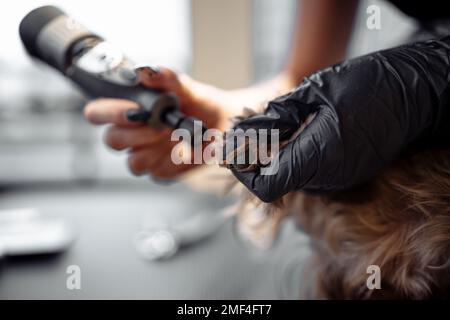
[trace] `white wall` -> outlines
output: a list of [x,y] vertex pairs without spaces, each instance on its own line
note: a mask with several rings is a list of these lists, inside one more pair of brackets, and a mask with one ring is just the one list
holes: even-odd
[[28,59],[24,56],[18,35],[18,26],[20,21],[26,13],[39,6],[50,4],[56,5],[60,7],[89,28],[98,32],[122,48],[130,55],[140,60],[148,59],[153,62],[169,65],[185,69],[190,55],[190,0],[136,0],[116,1],[94,0],[55,0],[51,1],[35,0],[21,0],[19,1],[11,1],[0,13],[0,36],[2,47],[0,54],[0,59],[12,63],[28,63]]

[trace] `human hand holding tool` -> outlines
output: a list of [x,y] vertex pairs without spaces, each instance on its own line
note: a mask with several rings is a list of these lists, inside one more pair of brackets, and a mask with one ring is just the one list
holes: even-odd
[[104,97],[129,100],[134,102],[140,107],[133,109],[126,113],[127,119],[131,122],[145,123],[154,128],[159,129],[165,126],[175,129],[182,128],[188,130],[192,137],[197,134],[202,134],[204,128],[193,125],[196,118],[187,116],[180,111],[178,98],[174,94],[143,86],[140,79],[153,70],[149,67],[138,67],[119,51],[102,38],[90,31],[73,20],[57,7],[49,6],[44,6],[31,11],[22,21],[20,25],[20,35],[23,43],[28,53],[55,68],[74,82],[93,98]]

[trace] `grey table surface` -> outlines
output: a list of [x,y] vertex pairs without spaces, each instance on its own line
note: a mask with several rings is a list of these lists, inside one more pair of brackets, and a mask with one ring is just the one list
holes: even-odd
[[[0,264],[0,299],[296,299],[300,284],[299,275],[304,265],[303,261],[308,253],[306,238],[294,229],[293,224],[288,223],[283,229],[281,235],[274,248],[263,252],[247,246],[235,234],[232,222],[228,222],[206,241],[180,251],[177,255],[166,261],[150,262],[139,257],[133,245],[133,237],[143,226],[143,221],[158,223],[183,219],[201,210],[210,210],[213,215],[230,201],[192,191],[179,184],[161,187],[150,183],[102,183],[89,186],[74,184],[40,185],[33,187],[0,190],[0,209],[9,208],[36,207],[48,216],[64,217],[75,226],[77,240],[65,253],[56,256],[13,259],[5,258]],[[81,269],[81,290],[67,290],[66,285],[66,270],[69,265],[78,265]]]

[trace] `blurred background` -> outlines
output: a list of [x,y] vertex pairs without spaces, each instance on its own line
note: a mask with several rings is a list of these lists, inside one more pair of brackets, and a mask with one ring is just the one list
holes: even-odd
[[[231,219],[219,224],[208,239],[181,251],[168,261],[150,262],[141,258],[133,244],[134,234],[152,226],[176,223],[199,213],[219,215],[222,209],[234,201],[233,196],[220,197],[221,185],[214,182],[215,177],[220,181],[223,171],[205,181],[205,175],[193,178],[193,182],[157,184],[146,178],[133,178],[126,169],[126,154],[109,151],[102,143],[103,128],[92,127],[82,118],[82,109],[86,100],[73,86],[47,67],[31,61],[24,53],[18,35],[18,24],[25,14],[34,8],[46,4],[58,5],[82,23],[117,45],[135,61],[167,66],[206,82],[225,88],[238,88],[267,78],[277,73],[286,58],[298,0],[176,0],[80,1],[56,0],[51,2],[36,0],[13,1],[0,15],[0,38],[2,42],[0,53],[0,209],[9,217],[15,214],[4,210],[28,208],[24,220],[36,213],[46,221],[64,221],[64,228],[57,230],[65,235],[65,245],[60,255],[2,258],[0,274],[0,299],[29,298],[84,298],[145,298],[222,299],[296,298],[298,294],[299,275],[305,267],[302,262],[307,254],[307,239],[288,221],[273,249],[262,252],[247,246],[236,237]],[[416,29],[414,23],[383,1],[365,1],[361,3],[349,55],[354,56],[401,43]],[[66,267],[77,264],[82,270],[82,290],[66,290]],[[367,17],[366,10],[371,3],[381,6],[382,30],[368,30],[365,25]],[[2,223],[7,224],[0,210],[0,253],[6,237],[2,235]]]

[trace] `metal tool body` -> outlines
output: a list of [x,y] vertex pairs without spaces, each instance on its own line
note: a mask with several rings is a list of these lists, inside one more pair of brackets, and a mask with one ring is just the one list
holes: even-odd
[[192,136],[198,133],[202,133],[204,129],[200,127],[200,132],[194,124],[195,118],[188,117],[179,111],[179,105],[177,97],[172,94],[150,89],[141,85],[139,79],[139,70],[145,70],[145,68],[136,69],[133,62],[101,37],[91,32],[68,16],[58,8],[53,6],[44,6],[31,11],[22,21],[20,25],[20,35],[23,43],[29,54],[55,68],[78,85],[92,98],[102,97],[126,99],[136,102],[140,107],[139,113],[134,113],[128,117],[131,121],[147,122],[151,127],[159,128],[165,125],[175,129],[180,128],[188,129]]

